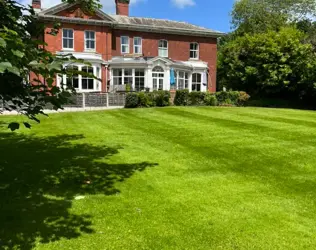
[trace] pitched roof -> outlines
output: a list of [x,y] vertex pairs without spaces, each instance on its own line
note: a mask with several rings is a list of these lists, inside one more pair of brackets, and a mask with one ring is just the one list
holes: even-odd
[[48,20],[60,20],[64,22],[79,23],[85,23],[95,25],[110,25],[114,29],[124,29],[136,31],[141,31],[159,33],[174,34],[195,36],[206,37],[219,37],[224,35],[224,33],[184,22],[173,21],[169,20],[161,19],[134,17],[118,15],[113,15],[107,14],[100,10],[97,10],[96,14],[103,20],[85,19],[70,17],[56,16],[56,13],[66,9],[70,8],[75,5],[73,4],[62,3],[46,10],[39,12],[38,15],[41,19]]
[[166,31],[170,30],[171,31],[176,31],[174,30],[183,31],[187,31],[195,33],[202,33],[216,35],[220,36],[224,34],[223,33],[218,31],[191,24],[184,22],[174,21],[163,19],[148,18],[138,17],[134,17],[118,15],[108,15],[110,16],[119,24],[123,26],[125,25],[129,26],[142,27],[146,27],[151,28],[154,30],[161,30],[162,29]]

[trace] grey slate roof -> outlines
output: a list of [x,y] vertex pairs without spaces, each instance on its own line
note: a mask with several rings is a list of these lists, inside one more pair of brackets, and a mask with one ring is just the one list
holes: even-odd
[[56,16],[55,13],[68,8],[76,4],[72,4],[62,3],[46,10],[39,12],[38,15],[41,19],[51,21],[59,20],[64,22],[75,23],[84,23],[94,25],[105,25],[110,26],[114,29],[122,29],[136,31],[141,31],[157,33],[174,34],[195,36],[204,37],[219,37],[224,35],[224,33],[184,22],[173,21],[169,20],[149,18],[138,17],[134,17],[118,15],[113,15],[107,14],[98,9],[97,15],[103,19],[101,20],[86,19],[66,17]]
[[118,15],[108,15],[110,16],[120,24],[138,25],[142,25],[154,27],[159,28],[159,27],[168,28],[174,29],[175,28],[187,30],[197,30],[201,31],[212,32],[222,34],[221,32],[209,29],[199,26],[191,24],[190,24],[186,22],[173,21],[164,19],[146,18],[140,17],[134,17]]

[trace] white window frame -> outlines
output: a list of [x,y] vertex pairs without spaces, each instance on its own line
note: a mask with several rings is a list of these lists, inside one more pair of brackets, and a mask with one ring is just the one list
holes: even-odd
[[[63,50],[68,50],[73,51],[74,49],[74,30],[72,29],[67,28],[63,28],[62,31],[62,46]],[[71,40],[71,38],[73,42],[73,46],[72,48],[68,48],[64,47],[64,39],[66,39]],[[73,36],[72,38],[66,37],[64,37],[64,30],[71,30],[73,35]]]
[[[158,55],[159,57],[163,57],[168,58],[169,55],[168,48],[169,47],[168,40],[162,39],[158,41]],[[167,46],[165,47],[160,47],[160,42],[166,42]],[[166,55],[162,55],[161,52],[162,51],[166,52]],[[163,54],[165,54],[164,52]]]
[[[84,33],[84,43],[85,51],[96,51],[96,32],[92,30],[85,30]],[[92,48],[87,48],[86,46],[86,44],[87,46],[86,41],[94,41],[94,46],[93,50]],[[88,40],[86,37],[86,32],[93,32],[94,34],[94,39],[89,38]]]
[[[142,38],[140,37],[134,37],[133,42],[133,50],[135,54],[142,54]],[[140,41],[140,45],[136,45],[135,42],[136,39],[139,39]],[[136,48],[139,48],[139,53],[136,53]]]
[[[175,76],[176,80],[176,89],[178,90],[189,89],[189,73],[185,71],[177,71]],[[184,84],[183,88],[179,88],[179,84],[180,80],[183,81],[183,85]],[[182,76],[180,76],[181,74],[179,73],[182,73]]]
[[[78,93],[87,92],[92,92],[101,91],[102,86],[102,82],[96,79],[93,79],[93,89],[82,89],[82,78],[86,78],[79,74],[78,77],[78,88],[76,89]],[[91,66],[79,64],[73,64],[71,65],[78,68],[78,71],[82,71],[82,68],[87,67],[92,67],[93,69],[93,74],[100,79],[101,79],[102,72],[102,68],[101,64],[92,64]],[[59,86],[67,84],[67,77],[66,75],[62,75],[62,76],[57,78],[57,85]],[[68,65],[64,65],[64,67],[70,66]]]
[[[190,91],[202,92],[202,79],[203,81],[202,77],[202,73],[196,72],[195,71],[192,75],[192,82]],[[199,82],[195,81],[194,83],[193,78],[193,77],[195,74],[197,75],[201,75],[200,76],[201,81]],[[193,90],[193,85],[200,85],[200,89],[199,91],[197,90]]]
[[[190,43],[190,53],[189,51],[190,55],[189,53],[190,59],[197,60],[199,59],[199,43],[195,42],[191,42],[193,43]],[[196,52],[196,57],[191,57],[191,52]],[[191,49],[191,45],[195,45],[198,47],[195,49]]]
[[[135,89],[136,91],[136,85],[135,87],[136,82],[136,78],[143,78],[144,80],[144,87],[139,91],[142,91],[146,89],[146,68],[137,68],[123,67],[125,68],[118,67],[120,68],[112,68],[111,71],[111,81],[110,85],[113,86],[123,86],[126,84],[131,84],[132,89]],[[137,70],[141,70],[144,71],[144,76],[136,76],[136,72]],[[118,75],[118,76],[114,74],[115,69],[116,70],[121,70],[122,72],[121,76]],[[114,79],[122,79],[117,81],[122,83],[120,84],[114,84]],[[124,71],[132,71],[132,74],[127,75],[125,74],[126,72]],[[126,79],[129,78],[130,80],[132,80],[127,83],[125,83],[125,79]]]
[[[121,36],[120,38],[121,50],[121,54],[129,54],[130,52],[130,40],[129,36]],[[127,38],[127,44],[123,44],[122,42],[123,38]],[[123,46],[127,46],[127,51],[125,52],[123,52]]]

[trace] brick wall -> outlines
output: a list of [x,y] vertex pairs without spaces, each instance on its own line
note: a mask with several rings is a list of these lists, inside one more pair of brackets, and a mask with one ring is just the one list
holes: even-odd
[[190,43],[195,42],[199,43],[199,59],[202,61],[207,62],[210,70],[209,75],[210,91],[215,92],[216,90],[216,72],[217,50],[217,40],[214,38],[203,38],[177,35],[159,34],[150,33],[142,32],[138,32],[119,30],[114,30],[112,36],[112,56],[121,56],[120,36],[130,36],[130,53],[133,53],[133,37],[142,37],[142,42],[143,56],[154,57],[158,56],[158,44],[159,40],[163,39],[168,40],[168,48],[169,58],[174,60],[187,61],[190,59]]
[[[103,59],[107,61],[112,58],[112,36],[111,31],[109,27],[95,26],[90,25],[74,24],[66,24],[66,23],[61,26],[64,28],[74,29],[74,52],[85,52],[84,38],[84,34],[85,30],[90,30],[96,32],[96,53],[101,54]],[[45,35],[45,41],[48,45],[45,48],[53,53],[57,51],[62,51],[62,29],[60,31],[57,36],[53,36],[46,33],[51,30],[54,24],[48,23],[46,26]]]

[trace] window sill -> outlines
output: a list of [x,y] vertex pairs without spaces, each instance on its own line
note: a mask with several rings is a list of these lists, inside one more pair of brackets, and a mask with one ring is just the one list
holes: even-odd
[[66,48],[62,48],[62,51],[69,52],[74,52],[74,49]]
[[190,61],[199,61],[199,58],[189,58]]
[[95,49],[85,49],[84,52],[93,53],[97,52],[96,51]]

